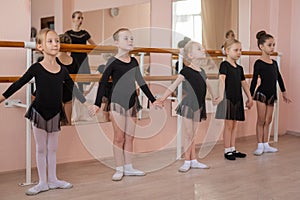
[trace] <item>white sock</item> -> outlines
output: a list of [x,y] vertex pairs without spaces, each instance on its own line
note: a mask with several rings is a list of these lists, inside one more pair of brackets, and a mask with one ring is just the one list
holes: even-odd
[[125,164],[124,167],[124,169],[132,169],[133,168],[132,164]]
[[230,147],[232,152],[236,150],[234,146],[232,147]]
[[197,159],[193,159],[192,161],[191,159],[191,163],[198,163],[198,160]]
[[225,154],[229,152],[232,152],[231,147],[227,148],[225,148],[225,152],[224,150]]
[[123,166],[118,166],[117,168],[116,166],[116,171],[121,172],[125,171],[124,170]]
[[263,143],[263,146],[266,148],[270,147],[268,142],[264,142],[266,143]]
[[258,149],[263,149],[264,145],[263,143],[258,143]]
[[185,160],[184,165],[190,165],[191,164],[191,160]]

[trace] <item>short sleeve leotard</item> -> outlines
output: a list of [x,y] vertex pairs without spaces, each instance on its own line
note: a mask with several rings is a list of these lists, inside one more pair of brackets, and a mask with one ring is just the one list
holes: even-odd
[[[60,61],[57,57],[56,59],[57,63],[61,66],[65,68],[68,72],[70,74],[75,74],[77,73],[78,65],[76,60],[74,58],[71,64],[67,65],[64,64],[60,62]],[[73,88],[68,88],[70,87],[66,84],[63,84],[63,95],[62,99],[63,103],[65,103],[71,101],[73,96],[72,93]]]
[[[71,55],[77,62],[79,66],[78,65],[77,73],[82,74],[90,74],[90,70],[88,58],[87,53],[72,52]],[[69,30],[65,33],[67,34],[71,37],[72,43],[73,44],[87,44],[87,42],[91,37],[89,33],[85,30],[81,30],[77,32],[76,32],[72,30]]]
[[[64,82],[69,87],[73,89],[74,83],[66,69],[62,67],[59,72],[55,73],[50,72],[45,69],[41,64],[37,62],[32,65],[19,80],[12,84],[3,94],[6,99],[12,95],[33,78],[35,78],[36,86],[36,96],[34,100],[28,110],[25,116],[32,121],[37,127],[45,130],[48,132],[53,132],[61,130],[59,120],[65,120],[65,118],[62,106],[63,86]],[[74,89],[74,93],[81,103],[86,101],[85,97],[80,93],[76,86]],[[56,125],[49,125],[47,122],[58,116],[58,120]]]
[[[281,91],[284,92],[285,88],[283,80],[281,75],[279,71],[277,62],[274,60],[272,60],[272,63],[267,63],[259,59],[255,62],[254,67],[253,78],[251,82],[250,90],[251,94],[252,95],[254,100],[259,101],[266,104],[267,105],[273,105],[277,98],[276,86],[277,82],[278,81]],[[258,78],[260,78],[261,82],[257,89],[256,88]]]
[[243,103],[242,88],[242,83],[245,79],[244,72],[242,66],[236,64],[236,67],[231,65],[228,61],[223,61],[220,65],[219,74],[221,74],[226,75],[225,82],[225,86],[224,97],[217,107],[216,116],[217,119],[225,119],[230,120],[243,121],[245,120]]
[[189,67],[184,67],[180,72],[180,74],[184,76],[185,80],[185,88],[184,90],[186,95],[185,96],[180,103],[176,109],[178,115],[191,119],[195,121],[201,121],[201,119],[206,119],[206,107],[205,100],[207,88],[206,83],[206,79],[207,79],[205,71],[202,68],[201,71],[197,71]]
[[129,63],[124,62],[112,56],[108,61],[106,65],[105,70],[99,83],[95,104],[100,107],[102,102],[102,98],[105,94],[106,89],[108,86],[110,76],[112,79],[112,89],[110,97],[111,107],[112,111],[117,111],[122,114],[132,108],[135,110],[132,114],[134,116],[141,107],[137,98],[136,85],[135,83],[136,81],[144,93],[152,103],[156,100],[150,91],[141,74],[137,60],[132,56]]

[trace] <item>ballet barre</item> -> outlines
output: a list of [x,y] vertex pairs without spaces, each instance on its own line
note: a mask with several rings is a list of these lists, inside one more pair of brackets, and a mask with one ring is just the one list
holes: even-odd
[[[136,47],[129,53],[139,56],[140,61],[139,63],[142,74],[144,71],[144,57],[154,53],[171,54],[173,59],[178,59],[179,63],[178,68],[179,72],[183,66],[183,58],[178,49],[164,48],[156,48]],[[117,48],[113,46],[83,45],[79,44],[61,44],[60,51],[71,52],[83,52],[88,53],[91,55],[99,55],[102,53],[108,53],[117,52]],[[27,69],[32,65],[32,50],[34,50],[36,46],[36,42],[8,41],[0,41],[0,47],[15,48],[25,48],[27,52]],[[23,185],[31,184],[31,124],[29,120],[26,120],[26,181]],[[98,82],[101,78],[102,74],[70,74],[71,78],[76,82]],[[273,124],[274,122],[274,142],[278,142],[278,132],[279,110],[279,103],[276,103],[274,110],[274,118],[270,127],[269,138]],[[177,159],[181,158],[181,118],[180,115],[177,119]],[[177,74],[172,76],[143,76],[146,81],[173,81],[177,78]],[[16,106],[27,107],[31,104],[31,84],[27,84],[26,95],[26,106],[20,105],[20,103],[16,101]],[[221,50],[206,50],[207,54],[213,59],[224,57]],[[0,79],[0,83],[9,83],[17,81],[21,76],[2,76]],[[242,51],[242,55],[253,56],[261,56],[261,51]],[[181,83],[178,87],[177,101],[180,102],[182,98],[182,87]],[[276,52],[271,55],[275,57],[280,68],[281,54]],[[207,74],[208,79],[218,79],[218,74]],[[252,78],[252,74],[246,74],[244,78]],[[141,101],[142,95],[139,96]]]

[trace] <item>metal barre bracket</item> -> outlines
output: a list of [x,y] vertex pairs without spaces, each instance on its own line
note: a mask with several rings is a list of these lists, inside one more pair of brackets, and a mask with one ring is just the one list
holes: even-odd
[[21,101],[22,100],[16,99],[12,99],[10,100],[5,100],[5,103],[4,101],[5,108],[20,107],[26,108],[27,107],[26,104],[22,104]]

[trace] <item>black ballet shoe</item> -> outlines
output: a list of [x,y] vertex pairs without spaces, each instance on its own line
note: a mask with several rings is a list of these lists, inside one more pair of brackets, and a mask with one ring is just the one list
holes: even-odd
[[235,150],[235,151],[232,152],[235,157],[240,158],[245,158],[247,155],[245,153],[241,153],[241,152]]
[[228,152],[224,154],[224,157],[228,160],[236,160],[236,158],[233,153],[234,152]]

